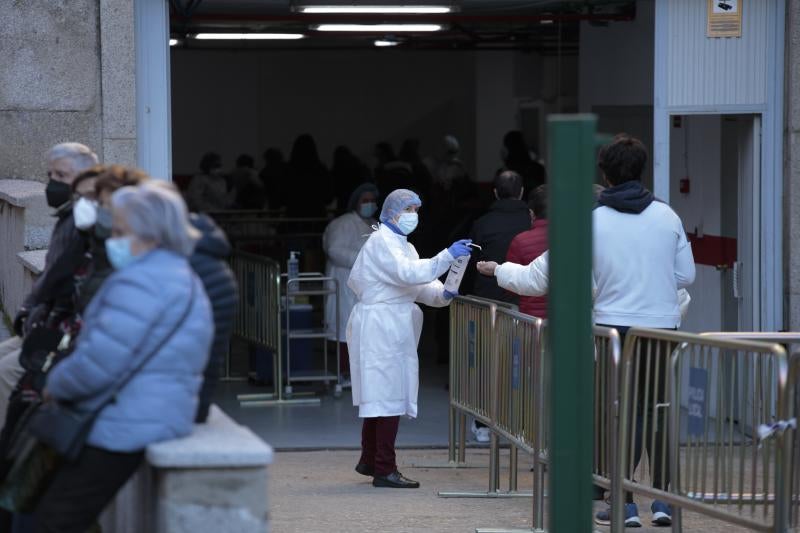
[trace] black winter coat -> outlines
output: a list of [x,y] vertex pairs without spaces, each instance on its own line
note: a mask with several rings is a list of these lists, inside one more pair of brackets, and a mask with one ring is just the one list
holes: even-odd
[[238,301],[238,289],[233,273],[228,265],[227,260],[231,253],[231,247],[223,231],[206,215],[194,214],[190,216],[192,225],[201,232],[202,236],[189,260],[191,265],[203,284],[212,307],[215,331],[209,359],[204,374],[204,380],[200,391],[196,422],[202,423],[206,421],[212,398],[228,348]]
[[475,265],[476,261],[494,261],[500,263],[504,263],[510,244],[514,237],[520,233],[531,229],[531,221],[530,212],[525,202],[515,199],[502,199],[496,201],[490,208],[487,213],[474,222],[470,235],[474,242],[482,247],[482,251],[473,253],[468,271],[469,279],[465,279],[462,283],[464,289],[468,289],[472,280],[472,290],[461,290],[461,294],[472,294],[480,297],[516,303],[519,298],[498,286],[495,278],[478,274]]

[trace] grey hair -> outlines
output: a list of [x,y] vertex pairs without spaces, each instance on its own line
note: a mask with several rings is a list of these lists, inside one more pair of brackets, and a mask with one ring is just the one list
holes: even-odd
[[111,197],[112,207],[121,211],[133,234],[140,239],[156,243],[158,247],[172,251],[187,257],[191,255],[201,234],[189,223],[188,212],[184,200],[171,183],[158,180],[153,180],[135,187],[128,186],[118,189]]
[[81,172],[99,163],[98,156],[88,147],[80,143],[72,142],[68,142],[58,144],[49,149],[46,155],[47,161],[51,163],[60,159],[70,159],[74,172]]

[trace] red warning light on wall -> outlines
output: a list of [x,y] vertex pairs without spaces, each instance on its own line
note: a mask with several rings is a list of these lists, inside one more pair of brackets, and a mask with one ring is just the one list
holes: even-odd
[[681,194],[689,194],[690,192],[690,180],[688,176],[680,180],[679,189]]

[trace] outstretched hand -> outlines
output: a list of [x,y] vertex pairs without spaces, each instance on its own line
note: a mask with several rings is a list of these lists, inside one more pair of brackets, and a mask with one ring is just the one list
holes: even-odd
[[482,261],[477,263],[477,268],[480,273],[487,276],[494,276],[496,268],[498,267],[498,263],[493,261]]

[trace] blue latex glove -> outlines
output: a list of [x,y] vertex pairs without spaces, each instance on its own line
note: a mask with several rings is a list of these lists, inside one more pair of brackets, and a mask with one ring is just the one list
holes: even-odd
[[458,295],[457,291],[456,293],[449,292],[451,291],[444,290],[444,297],[446,300],[450,300],[458,296]]
[[462,257],[460,256],[470,255],[471,251],[470,247],[467,245],[472,243],[471,239],[465,239],[454,242],[448,249],[448,252],[455,258]]

